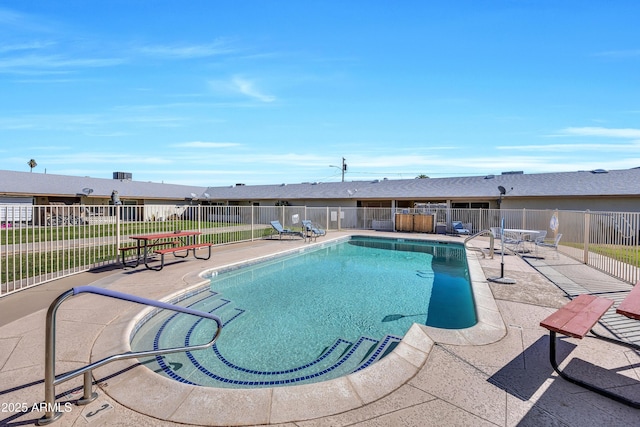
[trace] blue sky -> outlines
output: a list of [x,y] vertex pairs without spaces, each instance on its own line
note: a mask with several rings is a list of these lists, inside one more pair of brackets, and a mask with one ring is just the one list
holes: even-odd
[[57,1],[0,1],[0,170],[29,171],[28,160],[34,158],[39,165],[32,172],[111,178],[114,171],[132,172],[134,180],[212,186],[340,181],[343,156],[348,166],[345,180],[389,179],[478,175],[518,170],[530,173],[639,167],[640,163],[640,4],[637,0],[596,1],[584,0],[350,1]]

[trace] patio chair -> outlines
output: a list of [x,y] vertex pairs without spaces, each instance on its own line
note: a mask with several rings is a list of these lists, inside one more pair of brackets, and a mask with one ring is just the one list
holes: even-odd
[[539,230],[535,233],[532,233],[531,236],[530,244],[531,244],[535,252],[535,256],[538,257],[538,247],[539,243],[544,243],[545,237],[546,239],[547,231],[545,230]]
[[536,246],[550,248],[555,249],[556,255],[557,256],[559,242],[562,236],[562,232],[556,236],[556,237],[553,242],[545,242],[544,240],[540,242],[536,242]]
[[494,239],[501,239],[501,227],[490,227],[490,230],[493,235]]
[[284,228],[281,223],[277,220],[270,222],[273,228],[278,234],[281,240],[283,235],[288,236],[292,236],[305,237],[299,232]]
[[501,239],[506,248],[515,254],[517,254],[524,251],[524,241],[521,233],[510,231],[504,230],[504,232]]
[[547,233],[547,231],[545,230],[538,230],[533,239],[534,244],[544,243]]
[[325,230],[318,227],[311,222],[313,221],[307,220],[302,220],[303,229],[306,237],[311,238],[309,239],[314,238],[314,240],[316,240],[318,236],[322,236],[326,235],[326,231]]
[[452,224],[453,232],[456,234],[463,235],[467,235],[471,234],[470,230],[464,227],[463,223],[460,221],[453,221]]

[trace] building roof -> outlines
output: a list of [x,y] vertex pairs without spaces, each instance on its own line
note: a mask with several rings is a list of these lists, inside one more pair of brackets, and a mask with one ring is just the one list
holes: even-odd
[[205,191],[215,198],[230,200],[247,200],[270,199],[282,200],[293,199],[338,199],[353,198],[362,200],[367,199],[497,199],[500,193],[498,187],[503,185],[509,197],[634,196],[640,196],[640,168],[626,170],[565,172],[536,174],[512,174],[464,177],[360,181],[333,183],[309,183],[254,186],[210,187]]
[[81,195],[91,188],[93,197],[109,197],[114,189],[124,198],[178,200],[190,199],[194,195],[199,199],[205,199],[207,193],[212,200],[289,200],[304,199],[308,200],[337,199],[416,199],[435,200],[458,199],[494,199],[499,197],[499,186],[505,187],[508,197],[555,197],[640,196],[640,167],[626,170],[565,172],[532,174],[507,174],[483,176],[394,180],[385,180],[266,185],[215,187],[202,187],[126,180],[83,177],[10,171],[0,171],[0,195],[45,195],[72,196]]
[[75,196],[89,193],[87,189],[92,190],[91,197],[109,197],[114,189],[119,192],[119,197],[147,199],[168,199],[172,200],[190,198],[192,193],[201,196],[206,187],[189,186],[128,180],[97,178],[74,176],[0,170],[0,195],[63,196]]

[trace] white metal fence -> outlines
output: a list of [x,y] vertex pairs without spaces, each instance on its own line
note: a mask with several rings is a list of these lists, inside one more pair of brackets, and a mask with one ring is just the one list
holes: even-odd
[[265,238],[273,232],[270,221],[279,220],[285,228],[301,229],[301,220],[307,219],[327,230],[355,229],[395,230],[396,214],[432,215],[434,232],[451,231],[452,221],[462,221],[475,232],[499,226],[504,217],[505,228],[522,228],[546,231],[549,238],[555,235],[550,223],[554,213],[558,220],[557,232],[562,234],[560,251],[585,263],[630,283],[640,280],[639,270],[640,258],[638,244],[640,217],[638,213],[536,210],[454,209],[438,206],[416,209],[362,208],[283,206],[186,206],[164,205],[124,206],[62,205],[30,206],[0,205],[0,297],[33,286],[68,275],[118,263],[118,248],[130,245],[130,235],[190,230],[201,231],[200,239],[217,245]]

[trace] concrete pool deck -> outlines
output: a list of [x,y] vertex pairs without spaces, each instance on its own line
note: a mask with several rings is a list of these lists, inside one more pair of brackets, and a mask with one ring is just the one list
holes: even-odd
[[[469,262],[481,323],[468,331],[446,331],[414,325],[403,341],[388,357],[359,373],[322,383],[267,389],[241,390],[194,387],[168,380],[131,361],[117,362],[94,370],[98,399],[86,406],[69,405],[69,412],[53,425],[204,425],[361,426],[488,425],[501,426],[524,425],[612,425],[637,423],[639,412],[557,378],[548,361],[548,334],[538,323],[566,301],[563,291],[517,256],[505,256],[505,275],[516,280],[514,285],[487,283],[486,278],[500,275],[500,256],[484,260],[478,252],[469,252]],[[300,240],[267,240],[216,247],[210,261],[190,260],[168,265],[159,273],[142,268],[82,274],[0,298],[0,388],[0,425],[31,425],[44,414],[30,409],[43,400],[44,332],[46,308],[53,299],[71,287],[90,284],[158,300],[202,282],[200,272],[310,245]],[[58,313],[56,373],[66,372],[126,348],[129,328],[143,306],[92,295],[81,295],[63,303]],[[576,365],[587,375],[597,376],[604,386],[618,388],[640,401],[640,356],[635,352],[589,338],[584,340],[562,339],[559,348],[565,364]],[[562,263],[564,275],[595,278],[604,282],[615,279],[568,259]],[[76,401],[82,394],[74,390],[81,385],[81,377],[57,386],[58,402]],[[352,233],[463,242],[461,237],[392,233]],[[350,234],[331,232],[325,240]],[[30,408],[24,413],[16,411],[16,404]],[[487,243],[476,238],[475,244],[484,247]]]

